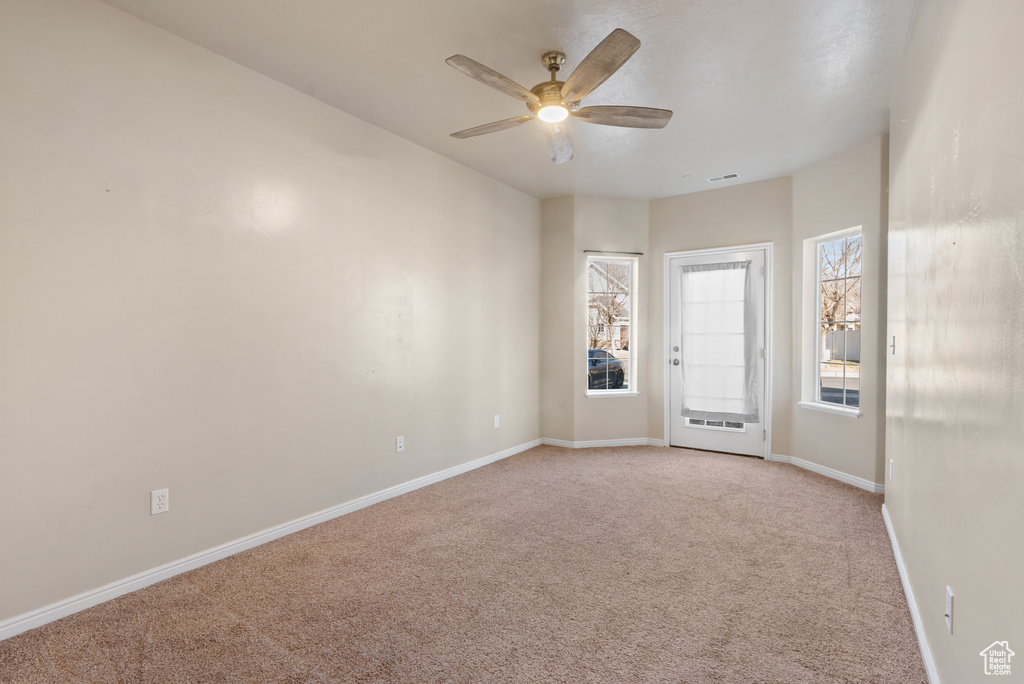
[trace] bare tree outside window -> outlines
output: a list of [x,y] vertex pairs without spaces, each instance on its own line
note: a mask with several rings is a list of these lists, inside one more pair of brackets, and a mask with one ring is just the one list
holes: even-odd
[[862,238],[856,235],[819,244],[819,351],[819,400],[851,407],[859,407],[859,383],[860,375]]
[[588,320],[587,327],[588,349],[588,389],[630,389],[631,376],[632,304],[633,261],[629,259],[589,259],[588,264]]

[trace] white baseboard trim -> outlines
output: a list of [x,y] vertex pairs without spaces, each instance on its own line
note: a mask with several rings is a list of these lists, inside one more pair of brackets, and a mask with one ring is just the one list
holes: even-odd
[[665,445],[663,440],[648,438],[632,438],[601,440],[576,441],[545,438],[540,441],[547,445],[576,449],[582,448],[605,447],[632,446],[654,446],[661,447]]
[[783,463],[788,463],[860,488],[875,493],[884,493],[884,484],[878,483],[802,459],[785,455],[771,454],[767,460]]
[[887,507],[883,503],[882,508],[882,515],[887,532],[891,542],[897,567],[909,608],[922,656],[929,684],[940,684],[935,663],[925,633],[922,620],[913,592]]
[[8,638],[177,575],[332,519],[503,459],[540,445],[543,440],[537,439],[466,463],[411,480],[388,488],[198,553],[21,615],[0,622],[0,641]]

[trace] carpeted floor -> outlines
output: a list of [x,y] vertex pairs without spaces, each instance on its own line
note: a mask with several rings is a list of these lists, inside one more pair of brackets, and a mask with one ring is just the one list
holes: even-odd
[[880,512],[881,497],[793,467],[752,458],[654,447],[573,450],[542,447],[331,521],[0,642],[0,682],[779,682],[927,682],[910,617]]

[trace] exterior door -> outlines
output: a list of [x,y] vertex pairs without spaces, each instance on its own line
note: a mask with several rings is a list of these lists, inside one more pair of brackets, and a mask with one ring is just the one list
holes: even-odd
[[766,302],[769,244],[751,247],[693,252],[666,255],[666,272],[668,288],[668,330],[669,444],[676,446],[765,457],[768,449],[767,433]]

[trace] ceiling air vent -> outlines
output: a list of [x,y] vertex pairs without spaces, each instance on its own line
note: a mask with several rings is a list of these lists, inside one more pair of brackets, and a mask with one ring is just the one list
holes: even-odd
[[735,179],[739,177],[739,173],[731,173],[716,177],[709,178],[706,180],[710,183],[716,183]]

